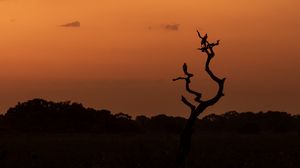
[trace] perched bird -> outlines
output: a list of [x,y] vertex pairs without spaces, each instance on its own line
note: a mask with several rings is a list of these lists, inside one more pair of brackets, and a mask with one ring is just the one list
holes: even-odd
[[187,64],[185,62],[183,65],[183,71],[186,72],[187,72]]
[[208,37],[207,32],[203,38],[202,36],[201,45],[207,46],[206,45],[207,39]]

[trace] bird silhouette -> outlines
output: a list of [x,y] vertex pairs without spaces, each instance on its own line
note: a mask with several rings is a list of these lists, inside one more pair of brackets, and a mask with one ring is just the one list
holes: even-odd
[[207,32],[203,38],[202,36],[201,44],[202,46],[206,46],[207,39],[208,37]]

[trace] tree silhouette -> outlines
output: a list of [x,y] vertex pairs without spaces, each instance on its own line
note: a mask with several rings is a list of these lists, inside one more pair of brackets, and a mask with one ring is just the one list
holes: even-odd
[[191,146],[191,140],[193,132],[193,128],[198,116],[208,107],[213,105],[219,101],[222,96],[225,94],[223,93],[225,78],[222,79],[218,77],[211,71],[210,67],[210,63],[212,59],[215,55],[214,48],[215,46],[219,45],[219,40],[215,43],[211,43],[207,40],[209,36],[206,34],[202,37],[198,30],[197,31],[198,36],[201,40],[201,42],[199,50],[207,55],[205,66],[205,70],[212,80],[218,84],[218,90],[214,97],[208,100],[202,100],[202,94],[198,92],[191,89],[190,87],[191,79],[194,75],[188,71],[188,67],[186,63],[184,63],[182,68],[185,75],[185,77],[178,77],[172,81],[183,80],[185,81],[185,87],[187,92],[195,96],[194,100],[198,105],[194,105],[183,96],[182,95],[181,101],[190,108],[191,112],[189,117],[181,134],[180,139],[179,149],[176,161],[176,167],[180,168],[184,168],[186,164],[186,159],[190,150]]
[[[186,118],[169,116],[162,114],[150,117],[144,116],[137,116],[134,121],[130,115],[123,113],[114,114],[108,110],[98,110],[91,108],[85,108],[82,104],[68,101],[60,102],[56,102],[39,99],[35,99],[20,103],[15,106],[8,109],[4,116],[0,114],[0,134],[13,133],[31,134],[50,133],[77,133],[116,134],[166,134],[171,135],[178,134],[187,122]],[[259,112],[242,112],[230,111],[223,114],[210,114],[200,119],[196,119],[193,126],[195,130],[195,134],[199,133],[212,134],[241,134],[256,135],[273,134],[300,133],[300,115],[292,115],[286,112],[275,111]]]

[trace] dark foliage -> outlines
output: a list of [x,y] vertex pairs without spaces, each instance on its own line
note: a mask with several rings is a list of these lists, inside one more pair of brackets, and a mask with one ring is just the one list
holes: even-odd
[[255,113],[251,112],[246,112],[240,113],[233,111],[231,111],[224,114],[220,115],[211,114],[206,116],[201,120],[200,125],[197,126],[200,131],[215,132],[238,132],[244,134],[256,134],[264,132],[265,133],[277,133],[296,132],[300,130],[300,120],[298,115],[293,116],[285,112],[272,111]]
[[[137,116],[134,120],[130,115],[122,113],[114,114],[107,110],[97,110],[90,108],[85,108],[82,104],[67,102],[54,102],[41,99],[33,99],[23,103],[19,103],[14,107],[9,109],[5,115],[0,115],[0,132],[41,133],[115,133],[160,133],[179,134],[183,129],[186,119],[181,117],[174,117],[163,115],[159,115],[151,117],[143,116]],[[229,133],[250,134],[275,133],[300,132],[300,115],[291,115],[285,112],[279,112],[273,111],[253,113],[254,112],[245,112],[239,113],[235,111],[231,111],[220,115],[210,114],[196,121],[195,130],[196,133]]]
[[57,103],[40,99],[34,99],[23,103],[19,103],[14,107],[9,109],[5,115],[3,120],[5,128],[13,131],[28,132],[44,132],[81,133],[92,132],[99,133],[116,132],[137,131],[135,125],[130,116],[126,115],[119,115],[121,114],[113,115],[109,110],[97,110],[90,108],[85,108],[82,104],[67,102],[59,102]]

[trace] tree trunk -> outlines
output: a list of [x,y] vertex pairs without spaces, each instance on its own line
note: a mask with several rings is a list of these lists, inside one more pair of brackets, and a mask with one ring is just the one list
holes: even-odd
[[190,153],[191,145],[191,141],[194,130],[194,118],[192,118],[190,117],[187,122],[183,130],[183,131],[180,136],[180,140],[179,149],[176,161],[176,167],[179,168],[185,168],[186,166],[186,162],[189,151]]

